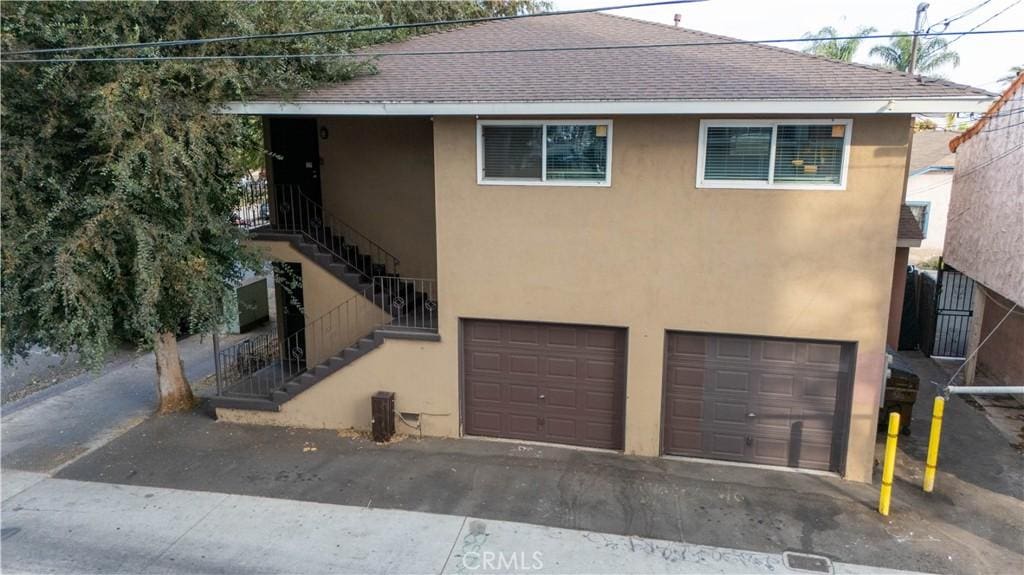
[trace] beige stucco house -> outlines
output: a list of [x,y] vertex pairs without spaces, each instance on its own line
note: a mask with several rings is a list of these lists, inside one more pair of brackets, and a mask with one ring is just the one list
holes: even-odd
[[599,13],[486,23],[375,48],[377,73],[280,101],[238,102],[231,112],[263,116],[271,162],[264,220],[252,223],[252,238],[301,279],[304,316],[285,310],[281,338],[256,371],[244,363],[254,350],[227,350],[217,414],[223,420],[291,426],[365,429],[371,424],[370,398],[377,390],[394,392],[401,431],[438,436],[472,436],[574,445],[652,457],[681,456],[825,470],[859,481],[870,481],[900,214],[904,196],[913,112],[983,111],[993,96],[983,91],[686,30]]

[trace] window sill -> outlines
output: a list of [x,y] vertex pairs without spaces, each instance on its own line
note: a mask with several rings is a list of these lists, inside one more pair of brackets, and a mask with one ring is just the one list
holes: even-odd
[[770,190],[813,191],[846,191],[846,185],[803,184],[773,184],[744,181],[700,181],[695,185],[699,189],[737,189]]
[[535,180],[507,180],[485,179],[479,179],[476,184],[481,185],[506,186],[538,186],[561,187],[610,187],[611,181],[591,181],[551,180],[547,181]]

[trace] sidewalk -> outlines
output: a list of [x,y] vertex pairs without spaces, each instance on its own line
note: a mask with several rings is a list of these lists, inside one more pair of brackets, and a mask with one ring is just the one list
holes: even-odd
[[[40,474],[7,471],[3,475],[3,547],[2,568],[4,572],[93,573],[486,573],[504,572],[582,574],[661,573],[794,574],[781,555],[474,518],[465,516],[378,509],[161,488],[125,486],[55,479]],[[901,573],[834,562],[832,574]]]

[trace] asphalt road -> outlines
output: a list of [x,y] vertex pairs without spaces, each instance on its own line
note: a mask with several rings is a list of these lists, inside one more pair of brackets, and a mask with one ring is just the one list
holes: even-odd
[[[15,357],[10,364],[6,363],[7,357],[0,356],[0,373],[2,377],[0,383],[0,401],[4,404],[17,401],[46,388],[85,373],[88,369],[75,352],[64,355],[52,354],[46,348],[33,347],[25,357]],[[134,349],[127,347],[114,351],[106,360],[102,370],[109,369],[113,366],[124,362],[139,354]]]
[[[79,456],[101,445],[142,421],[154,412],[158,404],[155,389],[155,367],[153,353],[148,353],[109,364],[102,373],[87,371],[14,402],[4,405],[0,422],[0,464],[3,468],[42,472],[50,472]],[[187,377],[195,383],[214,372],[211,337],[195,335],[180,341],[179,346]]]

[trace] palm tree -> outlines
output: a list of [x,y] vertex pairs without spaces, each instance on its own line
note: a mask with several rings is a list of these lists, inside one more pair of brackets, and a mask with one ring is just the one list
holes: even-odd
[[1008,84],[1014,81],[1024,70],[1024,66],[1014,66],[1010,68],[1008,75],[1003,77],[998,80],[1001,84]]
[[[845,40],[834,40],[830,39],[812,40],[811,45],[804,49],[804,52],[841,61],[851,62],[861,44],[863,37],[872,34],[877,30],[873,27],[860,27],[852,38]],[[829,38],[839,36],[836,27],[826,26],[815,32],[806,33],[803,37],[808,39],[819,38]]]
[[[914,71],[918,74],[928,73],[947,64],[957,67],[960,62],[959,54],[947,48],[948,42],[941,38],[922,39],[919,44]],[[909,64],[912,44],[912,37],[901,31],[895,31],[893,35],[901,35],[891,39],[889,44],[876,46],[871,49],[870,55],[880,57],[884,67],[906,72]]]

